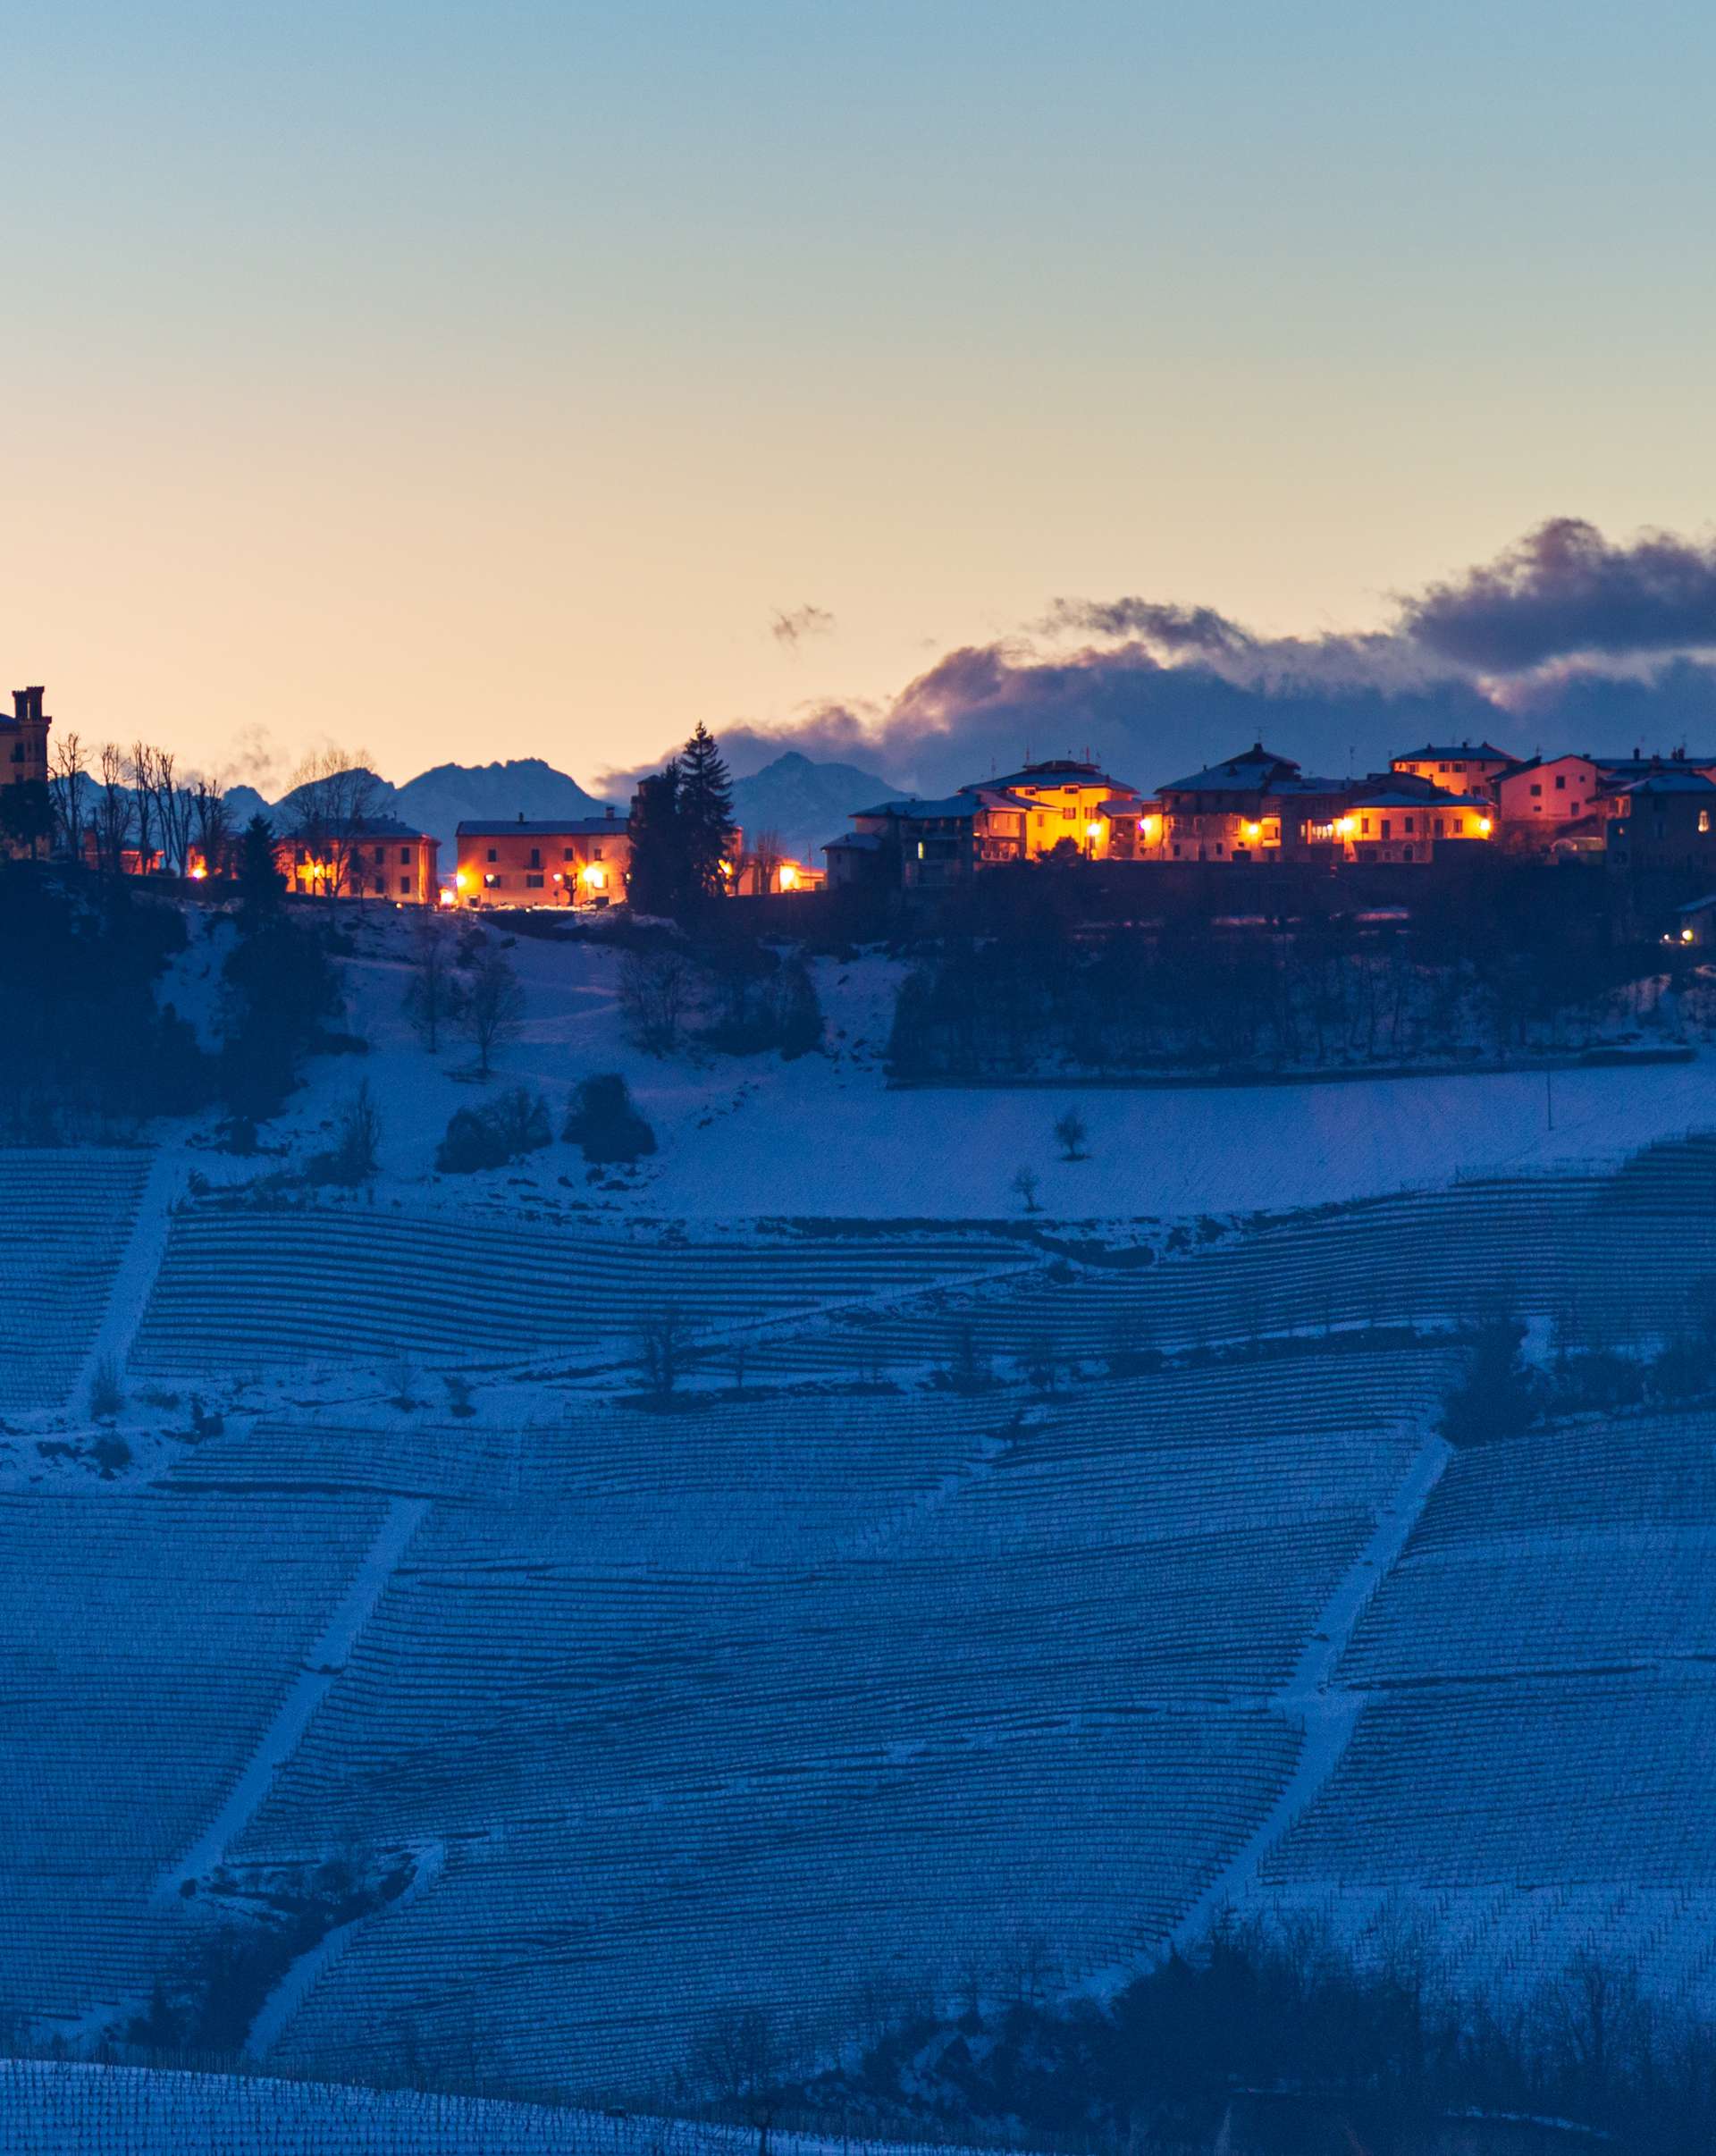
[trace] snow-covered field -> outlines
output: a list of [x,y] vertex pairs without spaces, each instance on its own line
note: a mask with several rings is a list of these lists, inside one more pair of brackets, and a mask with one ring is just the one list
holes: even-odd
[[[599,943],[516,939],[509,951],[528,998],[523,1032],[498,1055],[500,1078],[543,1090],[558,1115],[575,1082],[595,1072],[620,1070],[656,1129],[661,1150],[635,1175],[577,1192],[601,1210],[706,1221],[783,1216],[995,1218],[1019,1213],[1014,1177],[1029,1166],[1046,1216],[1079,1220],[1217,1214],[1307,1205],[1444,1183],[1457,1173],[1618,1157],[1661,1137],[1716,1125],[1716,1073],[1707,1057],[1687,1064],[1522,1074],[1239,1087],[888,1091],[883,1065],[901,965],[879,956],[817,963],[815,973],[828,1023],[827,1052],[784,1064],[778,1056],[646,1055],[625,1040],[616,1006],[617,954]],[[367,1057],[323,1058],[282,1122],[282,1135],[305,1145],[365,1074],[384,1106],[383,1161],[391,1183],[422,1186],[451,1111],[484,1097],[469,1079],[470,1049],[455,1038],[433,1060],[420,1049],[400,1011],[408,930],[400,916],[374,915],[356,931],[362,954],[345,962],[351,1030],[371,1042]],[[534,1188],[563,1199],[562,1175],[584,1186],[585,1167],[573,1148],[559,1145],[502,1176],[466,1179],[462,1199],[500,1186],[515,1204]],[[208,992],[200,971],[218,956],[198,940],[167,992],[194,1010]],[[1071,1106],[1089,1124],[1089,1159],[1064,1162],[1052,1127]],[[211,1176],[232,1171],[211,1158]]]

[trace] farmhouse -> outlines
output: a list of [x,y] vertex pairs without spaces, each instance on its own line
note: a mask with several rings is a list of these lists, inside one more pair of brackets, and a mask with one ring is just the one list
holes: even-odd
[[456,901],[470,907],[498,906],[603,908],[626,899],[630,857],[629,821],[610,809],[601,817],[542,821],[463,821],[457,826]]
[[[283,837],[275,842],[275,862],[290,889],[306,897],[335,895],[391,899],[401,904],[433,905],[439,902],[438,840],[393,817],[360,819],[347,830],[319,841],[303,837]],[[195,880],[208,868],[195,855],[189,871]]]
[[1518,761],[1509,753],[1487,742],[1454,745],[1428,744],[1392,759],[1392,771],[1418,778],[1443,791],[1459,794],[1483,792]]

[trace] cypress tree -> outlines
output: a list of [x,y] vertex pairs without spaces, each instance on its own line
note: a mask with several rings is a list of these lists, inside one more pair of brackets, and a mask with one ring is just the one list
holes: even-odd
[[730,775],[714,738],[700,720],[679,759],[678,812],[682,854],[688,893],[693,898],[720,896],[727,880],[721,863],[728,855],[734,821]]

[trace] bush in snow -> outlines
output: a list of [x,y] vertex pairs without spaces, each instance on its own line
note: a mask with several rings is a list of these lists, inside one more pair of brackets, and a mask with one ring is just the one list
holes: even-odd
[[652,1126],[635,1107],[624,1077],[616,1073],[586,1078],[576,1086],[563,1131],[564,1138],[581,1146],[585,1160],[593,1164],[627,1163],[654,1152],[657,1143]]
[[502,1166],[551,1142],[551,1133],[546,1104],[542,1096],[521,1087],[511,1088],[482,1108],[463,1108],[454,1112],[436,1153],[435,1166],[441,1173],[463,1174]]

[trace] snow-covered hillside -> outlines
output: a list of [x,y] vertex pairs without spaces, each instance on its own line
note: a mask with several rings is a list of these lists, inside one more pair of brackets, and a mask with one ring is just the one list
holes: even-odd
[[[393,2090],[58,2061],[0,2061],[0,2156],[749,2156],[755,2137],[740,2129]],[[903,2145],[776,2135],[770,2146],[786,2156],[910,2156]]]
[[[1716,1124],[1716,1073],[1709,1062],[1564,1071],[1285,1085],[890,1091],[884,1062],[900,964],[874,956],[815,964],[828,1028],[826,1051],[787,1063],[772,1054],[737,1057],[694,1049],[667,1058],[647,1055],[626,1040],[616,1004],[618,953],[596,940],[556,942],[519,936],[509,948],[528,998],[523,1032],[497,1057],[498,1080],[541,1088],[557,1111],[579,1077],[620,1070],[657,1131],[660,1152],[636,1172],[578,1192],[601,1212],[708,1221],[763,1217],[997,1218],[1020,1212],[1013,1179],[1026,1166],[1039,1176],[1038,1201],[1047,1218],[1100,1220],[1252,1212],[1441,1185],[1459,1173],[1619,1157],[1657,1139]],[[433,1059],[419,1048],[401,1012],[408,928],[401,915],[374,914],[357,931],[358,955],[345,961],[351,1029],[371,1043],[367,1057],[323,1058],[282,1123],[280,1135],[308,1147],[361,1076],[368,1076],[383,1107],[383,1165],[390,1185],[426,1189],[435,1145],[454,1109],[484,1097],[469,1077],[470,1050],[455,1039]],[[561,1144],[500,1175],[464,1180],[461,1199],[491,1183],[522,1205],[533,1191],[563,1197],[563,1177],[586,1181],[576,1150]],[[1072,1107],[1089,1125],[1089,1158],[1064,1161],[1052,1126]],[[199,941],[167,992],[196,1006],[199,971],[218,956]]]

